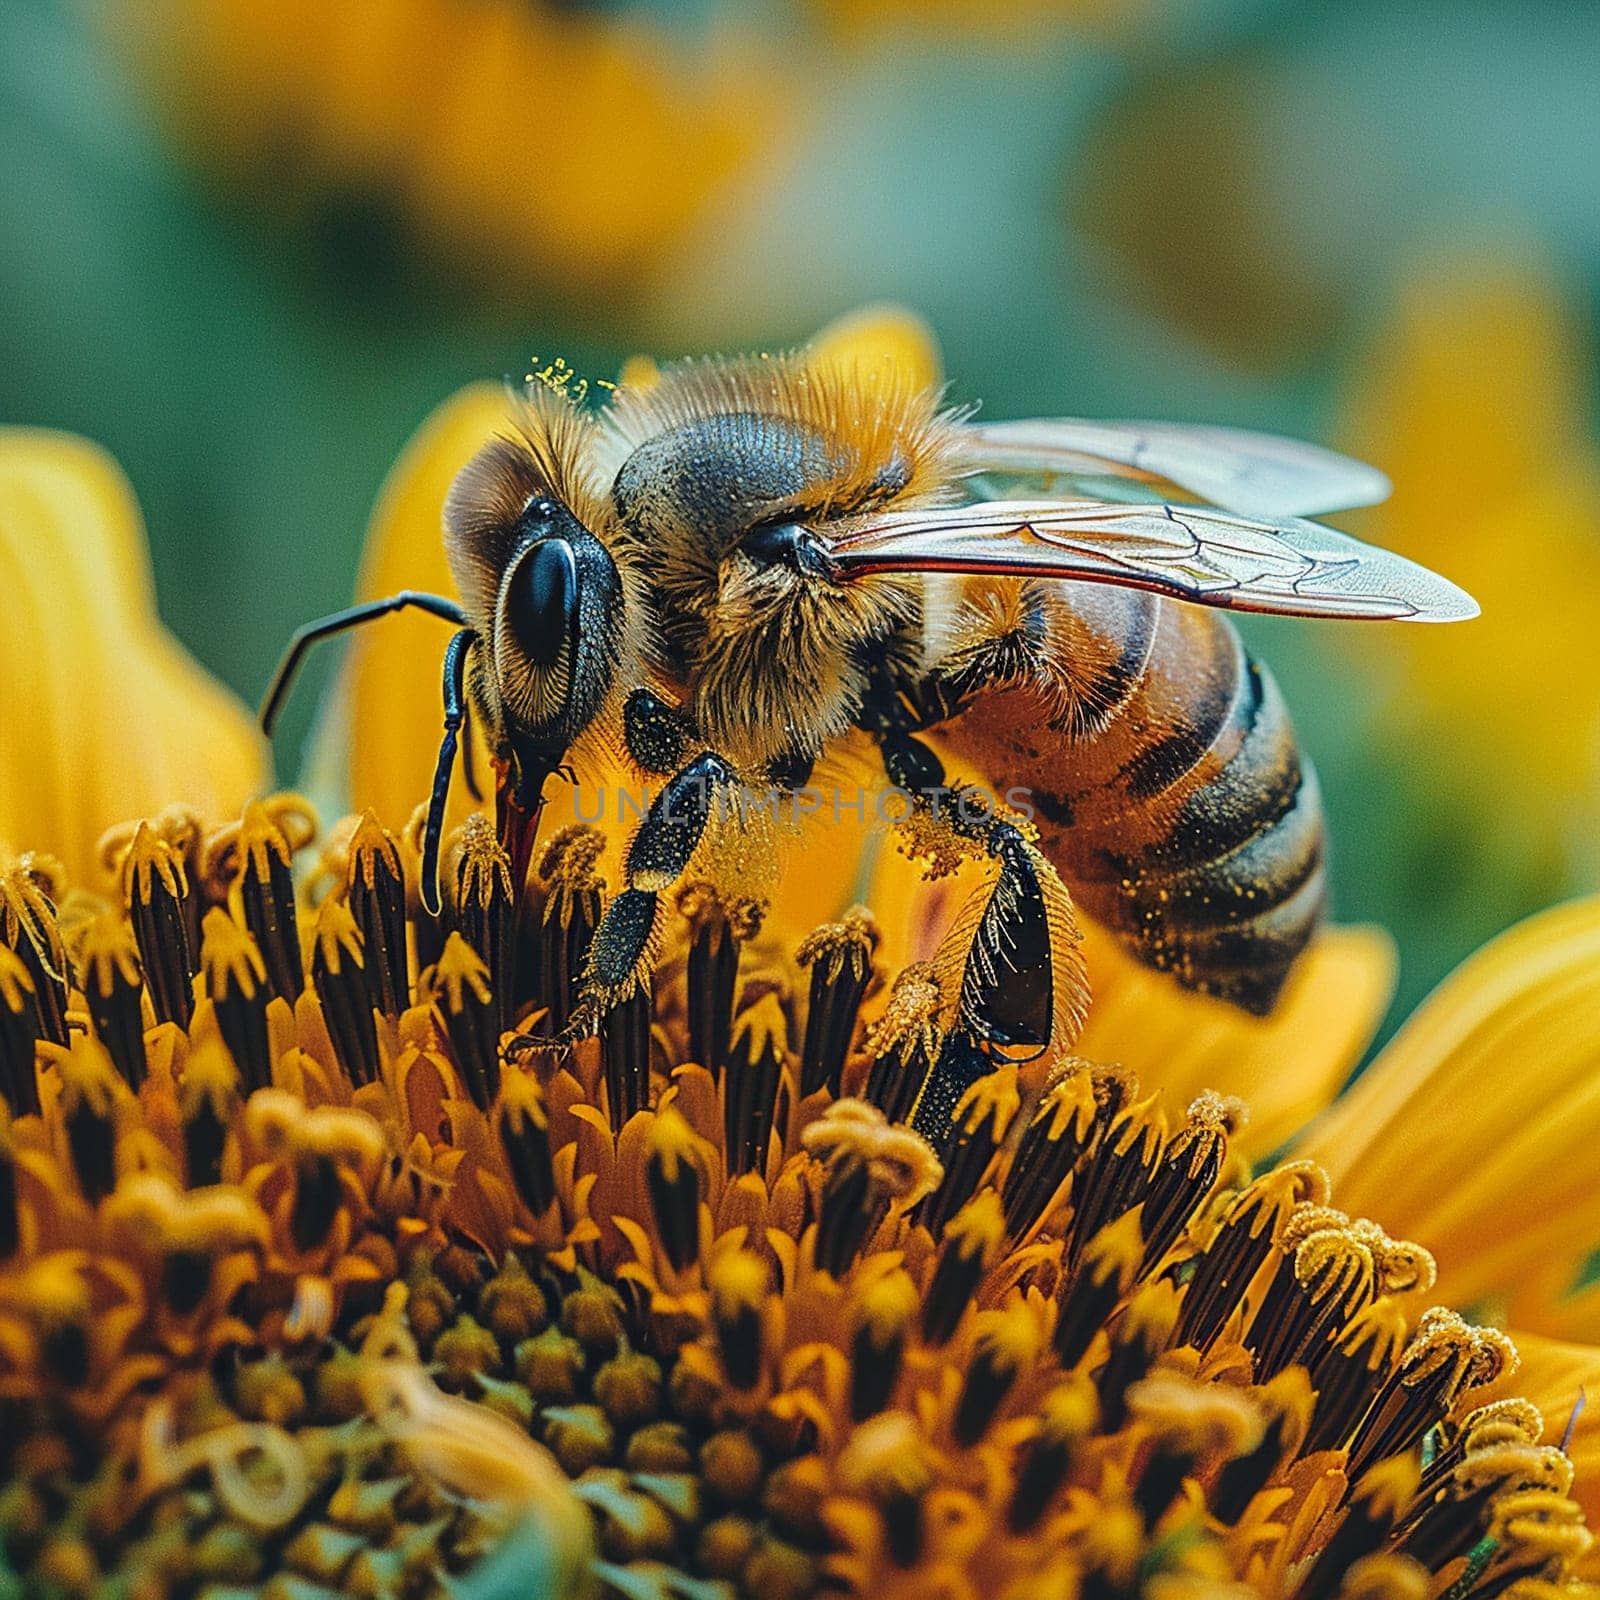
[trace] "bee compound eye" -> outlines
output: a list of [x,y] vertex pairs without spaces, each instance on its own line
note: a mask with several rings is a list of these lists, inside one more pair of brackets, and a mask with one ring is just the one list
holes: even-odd
[[816,542],[811,530],[801,523],[785,522],[759,524],[745,533],[738,543],[738,548],[752,559],[763,564],[786,564],[798,572],[810,572],[818,569]]
[[578,572],[573,546],[564,538],[549,538],[528,546],[510,574],[504,612],[507,623],[530,664],[544,669],[556,666],[568,645],[578,606]]

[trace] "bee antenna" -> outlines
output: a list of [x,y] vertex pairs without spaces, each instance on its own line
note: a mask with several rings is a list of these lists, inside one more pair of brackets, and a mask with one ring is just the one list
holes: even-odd
[[440,854],[445,811],[460,733],[466,719],[465,673],[468,654],[478,637],[472,628],[461,628],[451,639],[444,656],[443,674],[444,729],[436,764],[424,834],[420,892],[423,908],[433,917],[439,916],[442,906],[439,878]]
[[459,625],[466,623],[466,616],[459,604],[443,596],[407,590],[389,597],[360,604],[304,624],[293,634],[261,704],[259,716],[263,732],[270,738],[280,711],[306,654],[320,640],[406,608],[419,609]]

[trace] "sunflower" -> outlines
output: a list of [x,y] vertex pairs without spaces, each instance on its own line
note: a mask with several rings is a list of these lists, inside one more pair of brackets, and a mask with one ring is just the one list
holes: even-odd
[[179,147],[210,177],[310,236],[337,265],[367,278],[418,253],[437,274],[499,297],[551,292],[592,305],[641,286],[661,256],[693,230],[705,206],[775,136],[783,95],[752,92],[773,73],[739,38],[718,38],[693,53],[649,16],[518,0],[384,0],[378,4],[327,6],[299,0],[263,7],[223,0],[164,0],[129,17],[108,16],[108,34],[148,86]]
[[[907,1110],[958,1047],[925,945],[960,887],[896,851],[803,835],[773,893],[761,902],[686,883],[652,975],[575,1048],[553,1050],[606,895],[616,841],[594,823],[554,824],[520,885],[490,824],[469,811],[453,830],[444,918],[420,910],[416,819],[364,810],[324,830],[298,794],[251,798],[233,822],[199,812],[180,792],[69,865],[48,822],[0,877],[0,1451],[0,1546],[29,1594],[595,1594],[699,1600],[836,1591],[896,1594],[1540,1597],[1589,1591],[1584,1431],[1558,1447],[1587,1365],[1582,1346],[1537,1339],[1538,1405],[1515,1388],[1516,1348],[1492,1311],[1583,1337],[1577,1258],[1595,1199],[1575,1161],[1596,1119],[1578,1041],[1600,1039],[1595,906],[1564,908],[1477,957],[1287,1160],[1253,1167],[1249,1154],[1331,1096],[1387,994],[1387,951],[1367,934],[1333,934],[1311,955],[1276,1016],[1252,1020],[1093,949],[1097,1009],[1074,1054],[1025,1068],[981,1061],[945,1123],[913,1132]],[[410,480],[431,494],[443,427],[404,462],[384,504],[402,522]],[[63,617],[48,580],[33,591],[56,636],[94,630],[103,590]],[[56,440],[0,438],[0,480]],[[53,455],[56,497],[85,457]],[[1241,1093],[1270,1108],[1254,1145]],[[202,751],[212,729],[195,710],[188,743]]]

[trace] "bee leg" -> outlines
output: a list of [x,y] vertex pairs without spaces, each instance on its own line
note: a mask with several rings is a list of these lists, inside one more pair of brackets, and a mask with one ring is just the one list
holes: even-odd
[[1023,830],[995,814],[993,802],[976,790],[950,787],[941,758],[930,746],[901,729],[880,734],[879,746],[889,780],[912,798],[917,808],[980,846],[991,863],[992,881],[986,893],[961,915],[947,940],[947,960],[960,966],[960,1018],[989,1051],[1017,1060],[1033,1059],[1082,1026],[1087,990],[1078,953],[1079,935],[1069,897],[1053,867]]
[[639,688],[630,693],[624,705],[623,718],[624,741],[630,758],[646,773],[664,775],[675,771],[682,763],[687,750],[696,736],[693,719],[685,710],[669,703],[649,689]]
[[650,964],[655,936],[658,895],[686,871],[722,792],[732,789],[737,780],[732,767],[713,752],[702,752],[670,778],[652,804],[630,846],[625,862],[626,888],[607,907],[591,943],[584,972],[584,998],[574,1022],[579,1029],[591,1026],[605,1009],[624,997]]

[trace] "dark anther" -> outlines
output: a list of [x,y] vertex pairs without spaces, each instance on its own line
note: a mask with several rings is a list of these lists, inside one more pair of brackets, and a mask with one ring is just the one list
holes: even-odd
[[292,864],[295,847],[310,841],[313,820],[303,812],[286,813],[291,821],[299,821],[299,839],[291,840],[284,822],[260,801],[248,804],[237,833],[224,836],[223,849],[232,855],[245,923],[260,950],[271,992],[293,1005],[305,985],[298,930]]
[[858,1423],[888,1407],[899,1379],[910,1329],[918,1307],[918,1292],[904,1270],[897,1270],[864,1287],[856,1303],[856,1322],[850,1342],[850,1414]]
[[476,813],[464,822],[456,845],[455,914],[458,929],[488,966],[495,1003],[497,1036],[511,1025],[511,1000],[515,961],[515,910],[510,860],[487,819]]
[[749,899],[726,903],[710,883],[697,883],[685,886],[678,896],[678,909],[690,924],[691,933],[687,967],[687,1012],[690,1057],[719,1078],[727,1062],[737,972],[742,944],[758,932],[763,908]]
[[410,977],[406,936],[407,930],[404,875],[398,846],[370,812],[365,813],[350,843],[347,885],[347,901],[362,938],[366,978],[375,1009],[397,1019],[410,1001]]
[[1014,1239],[1025,1238],[1046,1214],[1086,1149],[1092,1136],[1096,1106],[1090,1071],[1084,1063],[1067,1061],[1054,1077],[1019,1143],[1002,1186],[1002,1200],[1008,1233]]
[[1015,1383],[1021,1369],[1016,1354],[996,1335],[977,1340],[963,1384],[952,1425],[952,1432],[956,1444],[969,1449],[985,1434]]
[[202,925],[201,963],[207,992],[213,1003],[220,1031],[240,1068],[247,1093],[272,1083],[272,1060],[267,1013],[270,996],[263,960],[251,936],[224,910],[215,906],[205,914]]
[[1013,1533],[1024,1533],[1036,1524],[1066,1480],[1079,1442],[1095,1429],[1098,1413],[1097,1397],[1092,1386],[1080,1379],[1066,1381],[1045,1398],[1038,1431],[1024,1452],[1006,1521]]
[[749,1172],[764,1173],[786,1049],[786,1029],[781,1007],[775,994],[767,993],[740,1014],[730,1049],[728,1070],[722,1085],[727,1172],[730,1178]]
[[290,1234],[296,1249],[301,1252],[311,1251],[326,1239],[338,1213],[343,1191],[338,1164],[332,1156],[324,1153],[313,1153],[303,1157],[296,1166],[294,1198],[290,1214]]
[[1383,1459],[1355,1483],[1349,1510],[1299,1582],[1295,1600],[1332,1600],[1349,1570],[1357,1561],[1379,1549],[1393,1524],[1414,1493],[1418,1478],[1417,1465],[1406,1457]]
[[658,1233],[667,1258],[675,1270],[682,1272],[699,1256],[700,1173],[693,1158],[694,1138],[682,1115],[670,1105],[657,1116],[652,1127],[645,1169],[646,1184]]
[[359,1086],[375,1081],[379,1075],[380,1057],[372,993],[365,970],[365,956],[361,934],[347,903],[330,895],[320,905],[311,960],[313,986],[337,1061],[352,1084]]
[[958,1103],[952,1120],[953,1134],[942,1154],[945,1169],[942,1183],[919,1209],[916,1219],[938,1239],[952,1218],[973,1196],[1004,1140],[1021,1102],[1016,1069],[1005,1065],[975,1079]]
[[803,1098],[826,1086],[836,1098],[840,1091],[841,1075],[854,1034],[858,1010],[872,976],[872,953],[877,938],[869,914],[857,907],[840,922],[826,925],[813,932],[801,945],[796,956],[798,964],[811,970],[809,1001],[801,1061],[800,1092]]
[[53,869],[29,853],[0,876],[0,943],[11,948],[27,970],[29,980],[30,1036],[62,1047],[68,1043],[66,965],[52,893],[59,892]]
[[1147,1246],[1140,1273],[1149,1273],[1170,1250],[1218,1180],[1229,1136],[1242,1114],[1242,1105],[1207,1091],[1189,1106],[1185,1125],[1171,1138],[1153,1175],[1140,1219]]
[[1068,1261],[1075,1266],[1084,1247],[1104,1228],[1132,1210],[1146,1198],[1151,1178],[1162,1153],[1162,1127],[1147,1103],[1122,1106],[1106,1123],[1104,1110],[1098,1123],[1102,1130],[1092,1151],[1080,1162],[1075,1179],[1073,1228],[1069,1244]]
[[211,1284],[213,1262],[210,1256],[200,1251],[178,1249],[165,1258],[162,1278],[163,1298],[170,1309],[179,1316],[186,1316],[200,1304]]
[[918,962],[902,971],[895,980],[886,1009],[867,1038],[867,1049],[874,1057],[863,1096],[881,1109],[889,1122],[906,1122],[917,1103],[940,1048],[941,995],[933,966]]
[[1094,1339],[1134,1281],[1144,1246],[1135,1217],[1130,1213],[1101,1232],[1086,1248],[1079,1270],[1071,1277],[1060,1299],[1053,1344],[1062,1368],[1073,1369],[1084,1359]]
[[652,995],[642,985],[604,1012],[600,1026],[600,1050],[610,1121],[614,1132],[618,1132],[633,1115],[646,1108],[649,1102],[652,1025]]
[[453,1048],[456,1063],[466,1089],[480,1110],[487,1112],[498,1092],[500,1079],[499,1032],[496,1023],[497,1011],[489,969],[457,931],[451,933],[433,973],[438,1001]]
[[16,1170],[9,1123],[0,1110],[0,1261],[8,1260],[16,1251],[20,1243],[20,1217]]
[[220,1182],[227,1135],[239,1111],[239,1076],[232,1059],[218,1046],[209,1050],[192,1054],[180,1087],[180,1102],[188,1186],[194,1189]]
[[137,829],[123,864],[124,891],[155,1015],[160,1022],[175,1022],[186,1029],[191,1019],[194,1002],[192,983],[196,970],[189,937],[187,908],[191,891],[182,856],[145,822]]
[[77,965],[79,985],[86,998],[96,1037],[105,1047],[129,1087],[137,1091],[145,1079],[146,1067],[142,998],[143,979],[132,929],[122,916],[108,912],[87,924],[79,940]]
[[93,1206],[112,1192],[116,1184],[115,1153],[115,1124],[109,1096],[96,1092],[96,1086],[85,1086],[76,1096],[64,1119],[73,1168],[84,1196]]
[[580,825],[560,831],[549,840],[538,867],[538,880],[545,893],[534,937],[533,994],[547,1013],[538,1030],[554,1037],[565,1031],[576,1007],[580,981],[595,931],[601,920],[603,883],[595,870],[605,842],[600,830]]
[[1167,1280],[1155,1280],[1137,1291],[1110,1327],[1110,1351],[1105,1364],[1093,1375],[1107,1432],[1120,1430],[1128,1414],[1127,1399],[1129,1387],[1146,1374],[1168,1344],[1176,1322],[1176,1291]]
[[518,1194],[535,1218],[543,1215],[555,1199],[555,1184],[546,1110],[538,1080],[532,1072],[515,1070],[507,1072],[503,1080],[501,1100],[496,1119],[502,1144]]
[[998,1197],[988,1189],[967,1204],[945,1227],[940,1253],[923,1303],[920,1328],[924,1343],[940,1347],[954,1335],[1003,1239],[1004,1227]]
[[750,1251],[739,1251],[719,1258],[710,1269],[709,1278],[713,1313],[724,1370],[731,1386],[746,1391],[758,1382],[762,1367],[762,1307],[769,1291],[766,1259]]
[[33,1003],[33,978],[21,957],[7,945],[0,945],[0,1094],[13,1117],[40,1113],[36,1061],[36,1013]]

